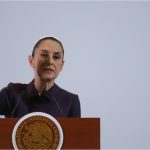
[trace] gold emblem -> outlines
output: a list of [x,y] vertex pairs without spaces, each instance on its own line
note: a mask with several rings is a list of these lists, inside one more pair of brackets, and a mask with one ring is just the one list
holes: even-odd
[[18,149],[29,149],[27,150],[34,149],[43,149],[47,150],[52,149],[56,149],[59,147],[60,143],[60,133],[58,128],[55,122],[49,118],[45,117],[47,116],[34,115],[29,117],[28,117],[21,122],[18,126],[15,133],[15,143]]

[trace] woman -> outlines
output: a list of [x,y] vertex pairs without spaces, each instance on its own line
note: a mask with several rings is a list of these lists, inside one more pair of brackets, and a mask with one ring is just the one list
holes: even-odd
[[34,78],[29,84],[11,83],[5,88],[1,90],[0,95],[0,115],[5,115],[5,117],[21,117],[29,113],[34,112],[44,112],[49,114],[55,117],[81,117],[80,104],[78,96],[62,89],[55,84],[55,80],[62,69],[64,64],[64,49],[62,43],[57,39],[53,37],[44,37],[38,41],[35,45],[33,49],[32,55],[29,56],[29,62],[34,72]]

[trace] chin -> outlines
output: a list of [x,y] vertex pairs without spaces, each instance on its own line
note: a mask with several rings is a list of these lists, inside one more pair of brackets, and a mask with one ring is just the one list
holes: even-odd
[[53,76],[46,76],[41,78],[45,81],[51,81],[55,79],[55,77]]

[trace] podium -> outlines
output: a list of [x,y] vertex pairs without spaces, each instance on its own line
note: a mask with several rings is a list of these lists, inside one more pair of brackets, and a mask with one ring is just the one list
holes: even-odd
[[[56,119],[60,124],[62,128],[64,137],[62,148],[63,149],[100,149],[100,118],[56,118]],[[0,149],[13,149],[12,140],[12,132],[15,125],[19,118],[9,118],[5,119],[0,119]]]

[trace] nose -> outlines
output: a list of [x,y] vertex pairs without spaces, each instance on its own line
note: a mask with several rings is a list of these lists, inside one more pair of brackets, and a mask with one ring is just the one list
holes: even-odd
[[50,65],[54,64],[54,60],[53,55],[50,55],[50,53],[46,59],[46,63],[49,65]]

